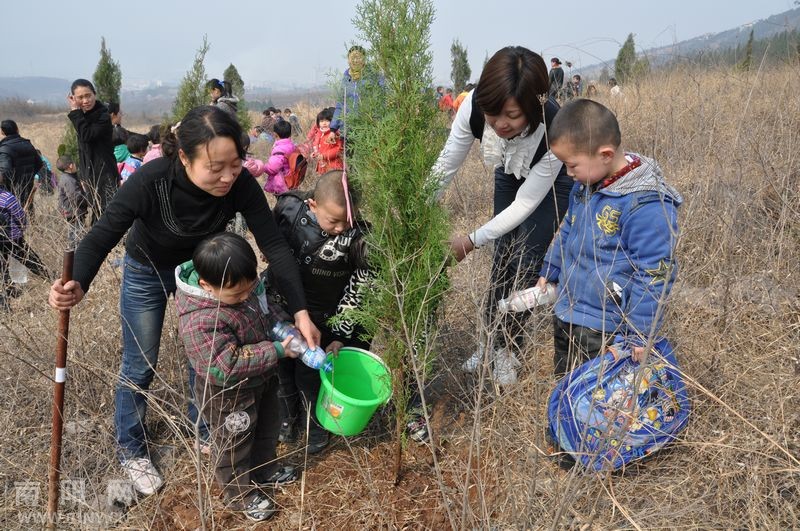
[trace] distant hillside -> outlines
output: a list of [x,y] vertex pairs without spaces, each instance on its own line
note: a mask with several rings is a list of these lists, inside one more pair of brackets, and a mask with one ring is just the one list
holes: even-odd
[[66,99],[72,80],[58,78],[44,77],[0,77],[0,99],[6,99],[13,98],[25,100],[30,99],[42,103],[64,103],[66,106]]
[[[734,49],[738,46],[744,46],[752,29],[755,40],[766,41],[782,33],[800,29],[800,8],[796,8],[752,23],[747,23],[735,28],[717,33],[710,33],[666,46],[648,49],[638,53],[647,56],[652,67],[656,68],[671,62],[687,59],[693,59],[704,54]],[[613,73],[615,59],[592,65],[581,69],[581,74],[589,78],[598,78],[604,66]]]
[[751,28],[755,40],[766,40],[784,32],[800,28],[800,7],[750,24],[745,24],[739,27],[714,34],[708,34],[678,43],[674,45],[651,49],[645,51],[653,67],[676,59],[694,57],[701,53],[725,50],[742,46],[747,42]]

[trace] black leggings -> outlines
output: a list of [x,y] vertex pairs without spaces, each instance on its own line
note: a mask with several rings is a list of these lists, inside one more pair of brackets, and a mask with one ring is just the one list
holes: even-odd
[[[491,285],[485,313],[485,323],[489,326],[489,330],[494,330],[497,302],[513,291],[534,286],[538,280],[544,256],[567,209],[569,201],[569,195],[574,183],[563,166],[551,189],[540,204],[518,227],[495,241],[495,246],[490,279]],[[495,336],[495,348],[510,346],[520,349],[522,340],[522,329],[531,312],[509,313],[500,317],[499,329]],[[507,208],[514,200],[520,187],[524,181],[503,172],[501,167],[495,170],[494,205],[495,216]],[[513,345],[506,345],[506,338],[510,338]]]
[[585,362],[603,353],[606,349],[608,342],[614,338],[614,334],[605,334],[599,331],[566,322],[554,317],[554,373],[559,378],[570,372]]

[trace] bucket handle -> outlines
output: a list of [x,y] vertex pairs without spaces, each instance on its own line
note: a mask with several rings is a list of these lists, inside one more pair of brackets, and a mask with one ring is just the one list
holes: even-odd
[[[342,347],[349,350],[356,351],[371,358],[379,363],[385,367],[387,371],[387,374],[392,374],[388,366],[383,359],[374,353],[370,351],[361,348],[355,347]],[[391,379],[389,383],[390,393],[386,400],[381,404],[383,405],[387,404],[393,396],[394,387],[392,384]]]

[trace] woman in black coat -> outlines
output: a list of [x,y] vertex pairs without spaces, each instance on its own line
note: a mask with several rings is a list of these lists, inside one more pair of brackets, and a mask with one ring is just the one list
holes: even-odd
[[92,209],[92,224],[98,219],[117,190],[119,178],[112,140],[113,127],[108,109],[105,104],[96,99],[96,92],[92,83],[85,79],[77,79],[72,84],[68,100],[71,109],[68,116],[77,133],[79,156],[79,177],[88,187]]

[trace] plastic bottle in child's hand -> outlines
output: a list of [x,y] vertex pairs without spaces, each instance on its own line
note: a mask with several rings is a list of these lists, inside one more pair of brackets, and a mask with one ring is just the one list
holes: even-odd
[[557,287],[553,284],[548,282],[543,290],[537,286],[523,290],[513,292],[506,298],[497,302],[498,309],[501,313],[514,312],[520,312],[542,305],[546,305],[554,303],[557,297]]
[[273,326],[272,331],[278,341],[282,341],[290,335],[293,336],[288,346],[288,349],[300,355],[301,361],[312,369],[322,369],[327,372],[332,370],[332,362],[326,362],[327,355],[323,349],[319,347],[311,350],[299,330],[289,322],[279,321]]

